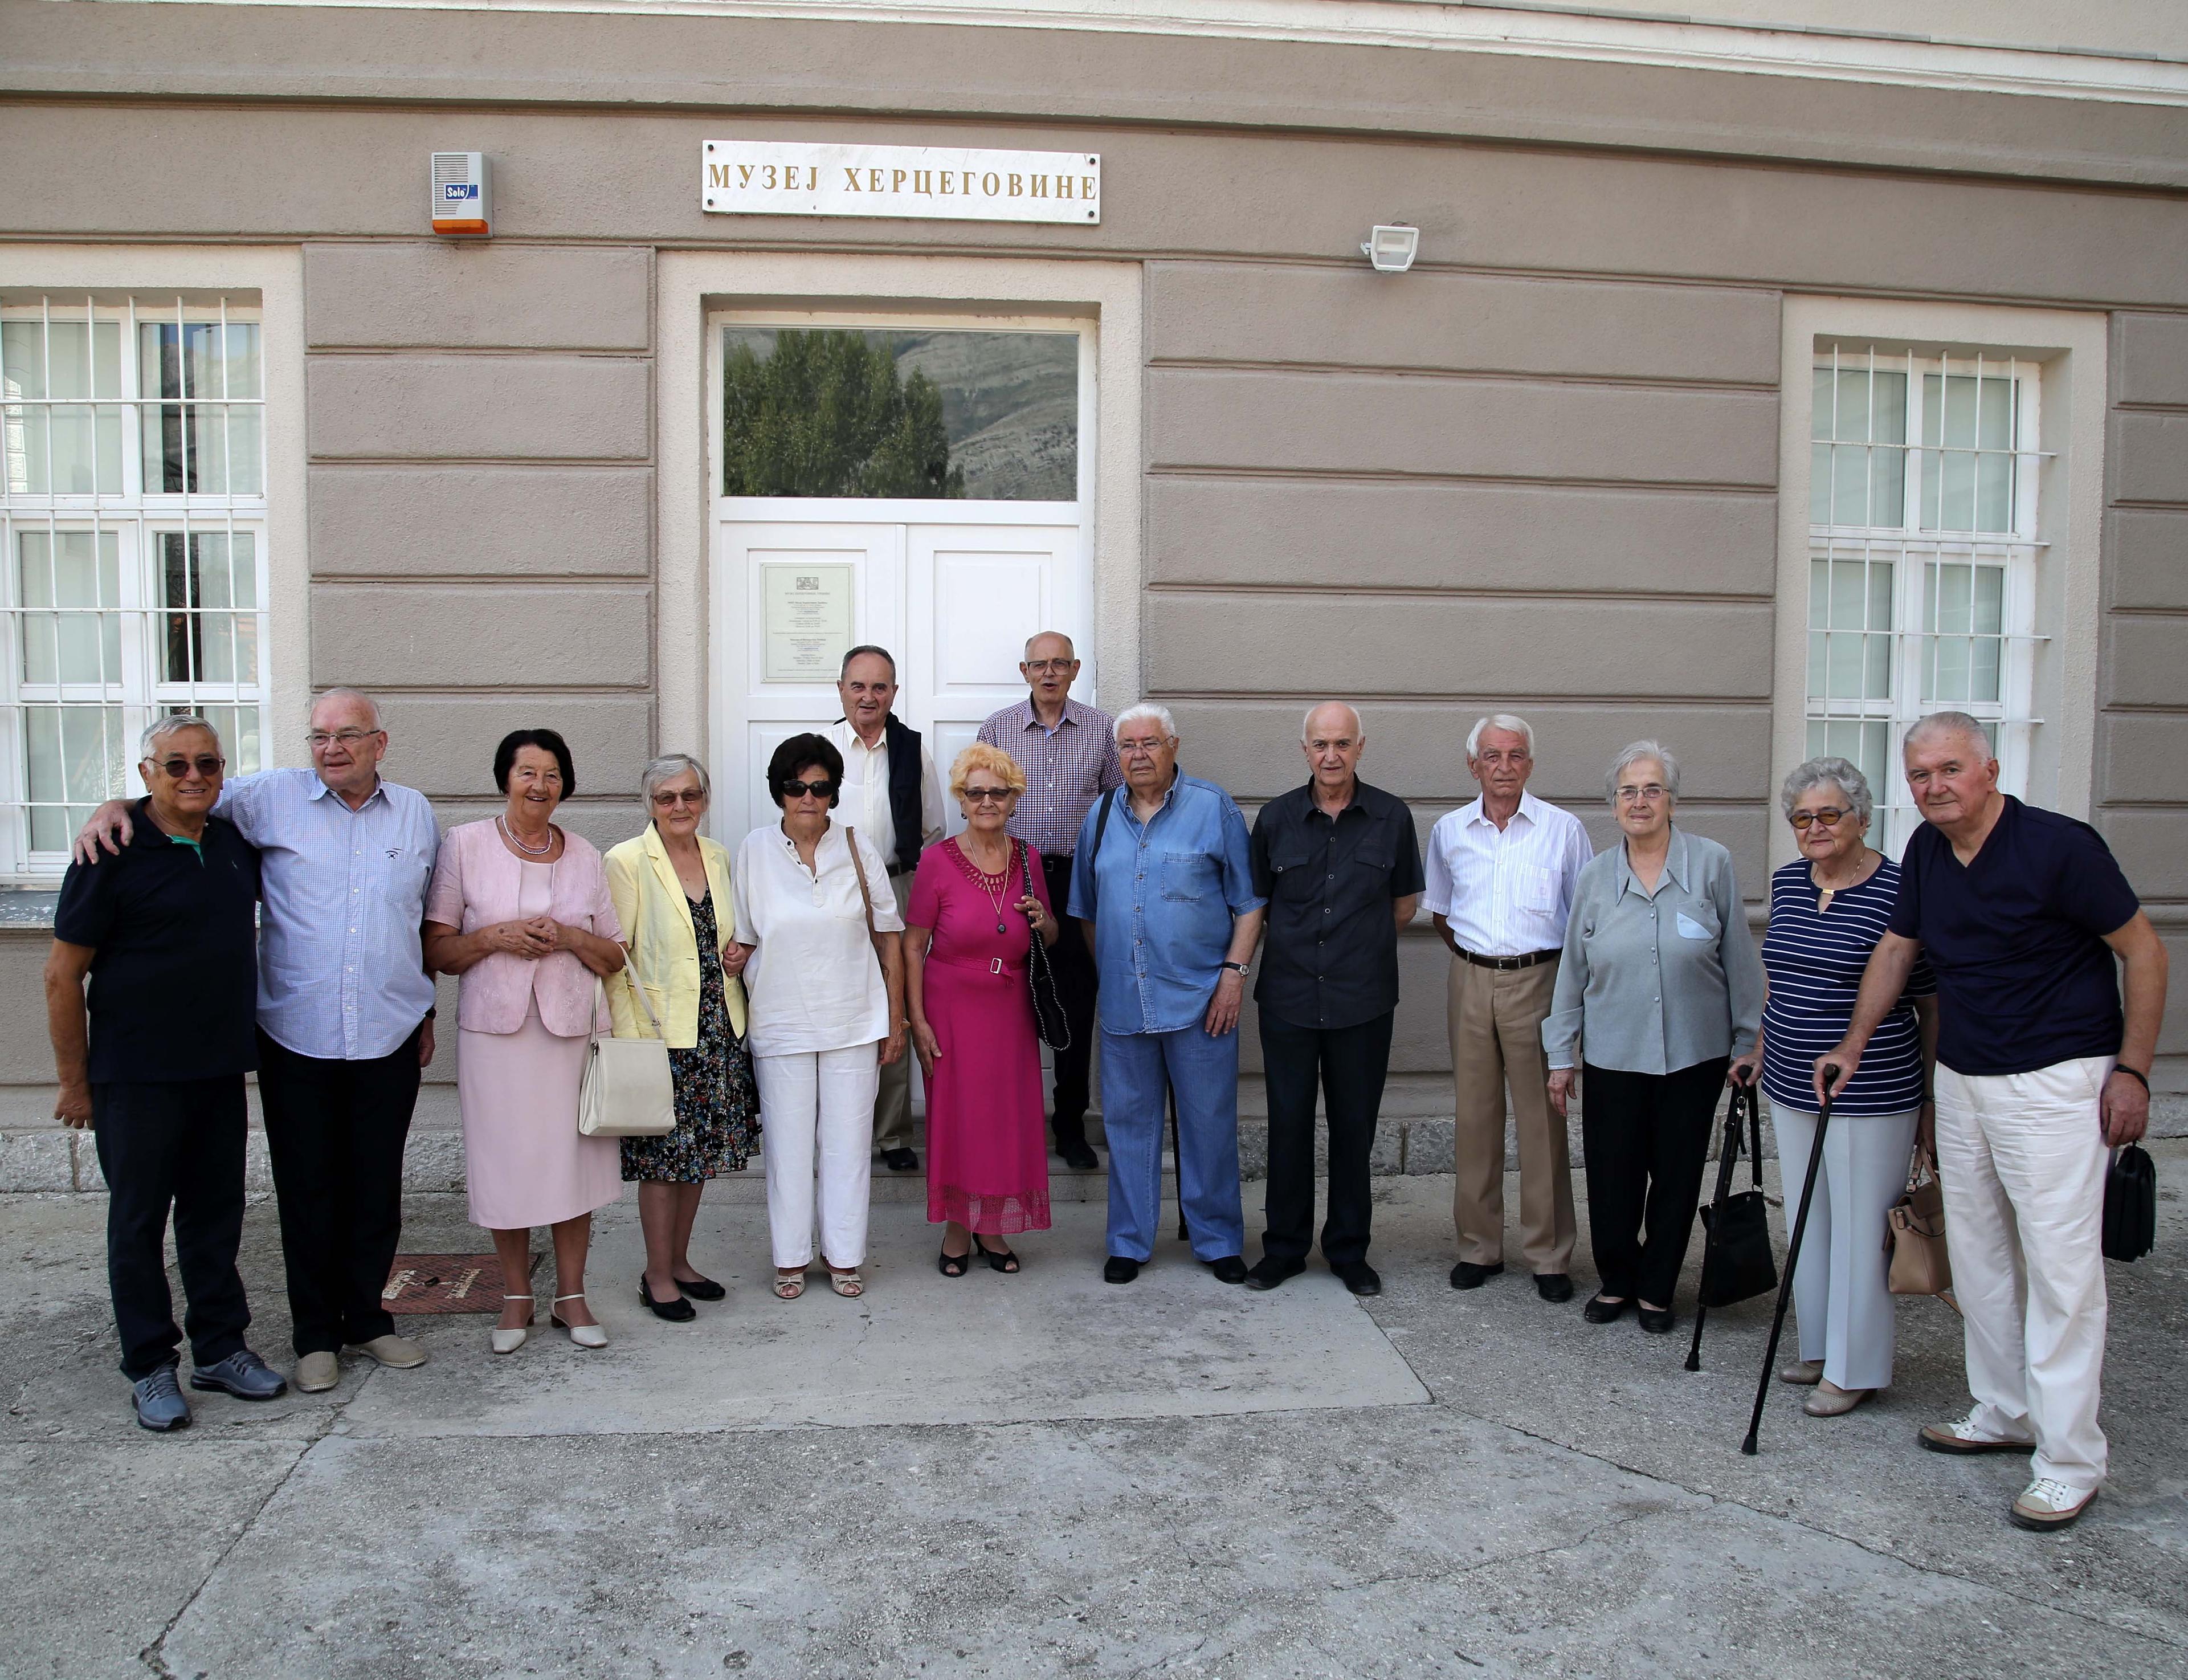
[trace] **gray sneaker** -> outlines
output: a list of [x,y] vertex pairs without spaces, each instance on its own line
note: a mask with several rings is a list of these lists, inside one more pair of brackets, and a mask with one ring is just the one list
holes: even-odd
[[255,1401],[270,1401],[287,1392],[287,1381],[246,1347],[209,1367],[194,1367],[189,1385],[195,1390],[223,1391],[241,1400]]
[[192,1420],[191,1411],[178,1384],[176,1366],[166,1365],[132,1385],[132,1401],[138,1426],[154,1432],[167,1432],[189,1426]]

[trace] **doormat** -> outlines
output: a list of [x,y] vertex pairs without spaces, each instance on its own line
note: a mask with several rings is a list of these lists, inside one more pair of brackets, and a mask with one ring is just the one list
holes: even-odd
[[503,1295],[507,1290],[498,1256],[490,1254],[398,1254],[383,1290],[382,1301],[391,1313],[401,1315],[478,1313],[499,1314]]

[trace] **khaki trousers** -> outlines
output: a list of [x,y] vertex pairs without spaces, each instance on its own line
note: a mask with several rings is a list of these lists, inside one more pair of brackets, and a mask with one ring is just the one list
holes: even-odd
[[1454,955],[1448,981],[1448,1020],[1456,1099],[1453,1215],[1461,1260],[1486,1266],[1503,1260],[1505,1093],[1508,1084],[1520,1159],[1521,1252],[1536,1275],[1566,1273],[1575,1242],[1576,1225],[1566,1127],[1548,1106],[1546,1060],[1539,1030],[1551,1007],[1559,963],[1554,960],[1509,972],[1485,968]]
[[[879,1067],[879,1085],[873,1112],[873,1147],[876,1152],[912,1146],[911,1072],[914,1057],[907,1044],[906,1052],[896,1063]],[[889,878],[900,919],[907,906],[913,873],[890,874]]]

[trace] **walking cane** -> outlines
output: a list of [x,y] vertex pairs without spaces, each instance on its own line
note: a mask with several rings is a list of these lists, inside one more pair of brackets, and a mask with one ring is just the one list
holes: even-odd
[[[1711,1258],[1721,1237],[1732,1181],[1734,1176],[1740,1149],[1743,1100],[1751,1102],[1754,1100],[1749,1080],[1736,1080],[1734,1102],[1728,1104],[1717,1180],[1712,1200],[1713,1217],[1708,1221],[1702,1267],[1702,1277],[1708,1278]],[[1690,1373],[1700,1370],[1699,1354],[1707,1310],[1706,1300],[1698,1302],[1692,1340],[1683,1368]]]
[[1740,1451],[1746,1457],[1757,1453],[1757,1435],[1779,1345],[1785,1317],[1791,1297],[1797,1264],[1821,1162],[1831,1108],[1830,1091],[1843,1073],[1836,1063],[1828,1063],[1824,1070],[1824,1092],[1819,1114],[1811,1155],[1795,1222],[1790,1238],[1784,1277],[1748,1429]]

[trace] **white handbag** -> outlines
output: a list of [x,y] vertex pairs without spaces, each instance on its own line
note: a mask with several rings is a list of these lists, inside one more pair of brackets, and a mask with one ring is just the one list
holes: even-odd
[[625,1040],[601,1034],[599,1019],[606,1006],[605,984],[597,978],[595,1022],[580,1091],[578,1129],[582,1136],[603,1137],[658,1136],[670,1133],[675,1124],[673,1080],[665,1034],[643,988],[632,978],[629,962],[620,972],[652,1026],[655,1037]]

